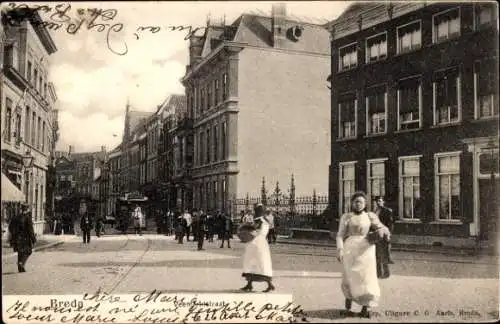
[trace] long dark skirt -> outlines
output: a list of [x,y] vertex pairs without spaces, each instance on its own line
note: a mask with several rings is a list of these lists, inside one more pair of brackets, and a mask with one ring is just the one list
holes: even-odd
[[272,277],[267,276],[259,274],[247,273],[242,273],[242,277],[246,277],[244,278],[248,281],[263,282],[267,282],[272,280]]

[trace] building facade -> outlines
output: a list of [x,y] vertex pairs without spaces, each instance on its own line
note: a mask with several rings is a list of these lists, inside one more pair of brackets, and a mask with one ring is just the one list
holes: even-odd
[[218,24],[209,24],[203,36],[193,36],[190,40],[190,60],[183,81],[186,90],[187,118],[193,120],[193,146],[192,191],[193,207],[212,211],[223,210],[229,214],[231,201],[237,198],[260,195],[261,178],[265,177],[270,182],[288,183],[292,172],[297,182],[297,188],[308,194],[315,188],[318,192],[326,192],[330,138],[329,92],[326,81],[329,74],[330,54],[328,30],[324,26],[294,19],[287,16],[285,5],[275,5],[271,17],[243,13],[232,25]]
[[107,155],[107,168],[109,175],[108,185],[109,187],[108,194],[105,198],[107,201],[107,211],[106,216],[116,215],[116,203],[118,198],[124,187],[124,177],[121,171],[121,164],[120,166],[122,152],[121,149],[121,143]]
[[397,217],[394,233],[415,243],[467,245],[494,238],[497,232],[499,184],[498,161],[498,9],[494,3],[396,3],[392,4],[352,5],[332,24],[331,61],[331,128],[330,203],[336,219],[350,208],[350,198],[355,190],[365,190],[371,199],[377,195],[383,195]]
[[161,196],[162,206],[165,210],[181,210],[185,208],[192,209],[192,201],[189,189],[191,188],[191,180],[189,176],[190,166],[188,155],[183,153],[188,151],[186,136],[190,125],[187,121],[186,100],[186,96],[174,94],[169,96],[162,104],[158,111],[159,122],[161,129],[158,145],[158,177],[161,184],[162,192]]
[[[1,145],[2,149],[2,170],[16,186],[22,190],[32,211],[34,225],[36,233],[42,234],[44,230],[47,204],[52,205],[46,198],[47,188],[52,182],[48,175],[48,170],[52,163],[52,156],[57,138],[57,119],[56,106],[57,98],[55,90],[48,78],[51,56],[57,49],[48,31],[38,24],[41,20],[40,16],[36,12],[24,9],[2,11],[2,59],[2,71],[0,75],[0,88],[2,135]],[[22,162],[27,158],[31,161],[27,165]]]

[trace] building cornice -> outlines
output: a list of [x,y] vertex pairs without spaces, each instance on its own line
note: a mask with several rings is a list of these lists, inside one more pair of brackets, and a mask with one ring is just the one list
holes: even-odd
[[225,41],[219,45],[215,50],[211,51],[209,55],[208,55],[195,65],[196,66],[189,70],[184,77],[182,77],[180,81],[184,84],[188,82],[188,80],[195,76],[202,68],[215,58],[225,49],[229,50],[231,52],[238,52],[248,45],[247,43],[233,42],[229,41]]
[[391,20],[431,5],[424,2],[397,2],[393,4],[383,4],[365,11],[360,11],[357,15],[354,14],[344,19],[336,20],[331,26],[330,33],[331,31],[331,39],[339,39],[356,33],[374,26]]

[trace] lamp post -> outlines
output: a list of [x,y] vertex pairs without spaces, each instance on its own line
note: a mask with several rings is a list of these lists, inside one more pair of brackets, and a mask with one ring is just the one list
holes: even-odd
[[22,157],[24,170],[25,191],[26,199],[26,203],[29,203],[29,171],[33,165],[34,157],[31,153],[30,150],[27,150],[25,155]]

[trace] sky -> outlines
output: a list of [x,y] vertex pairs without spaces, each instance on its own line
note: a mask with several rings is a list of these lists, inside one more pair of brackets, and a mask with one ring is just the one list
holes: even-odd
[[[185,31],[171,31],[168,26],[181,26],[204,27],[208,17],[219,20],[224,18],[229,25],[244,12],[260,11],[270,14],[273,2],[220,2],[206,1],[190,2],[135,1],[129,2],[30,2],[30,6],[47,4],[52,10],[48,13],[40,11],[43,21],[66,20],[66,16],[71,18],[61,29],[49,31],[59,51],[50,56],[49,78],[54,83],[58,99],[60,137],[56,150],[67,150],[71,144],[77,152],[99,151],[102,145],[110,150],[120,143],[124,125],[125,106],[128,100],[133,110],[153,111],[171,94],[184,94],[184,89],[179,80],[184,76],[189,56]],[[330,1],[304,2],[286,1],[287,14],[327,21],[335,19],[348,6],[350,2]],[[96,25],[89,30],[85,24],[71,35],[66,28],[69,23],[79,21],[82,14],[78,9],[98,8],[103,10],[116,9],[114,18],[107,21],[101,16],[93,23],[111,23],[100,33]],[[137,32],[139,26],[160,26],[156,34],[147,31]],[[53,16],[57,6],[64,14]],[[106,11],[103,16],[110,17],[111,11]],[[83,15],[91,16],[87,10]],[[128,51],[124,55],[125,44]]]

